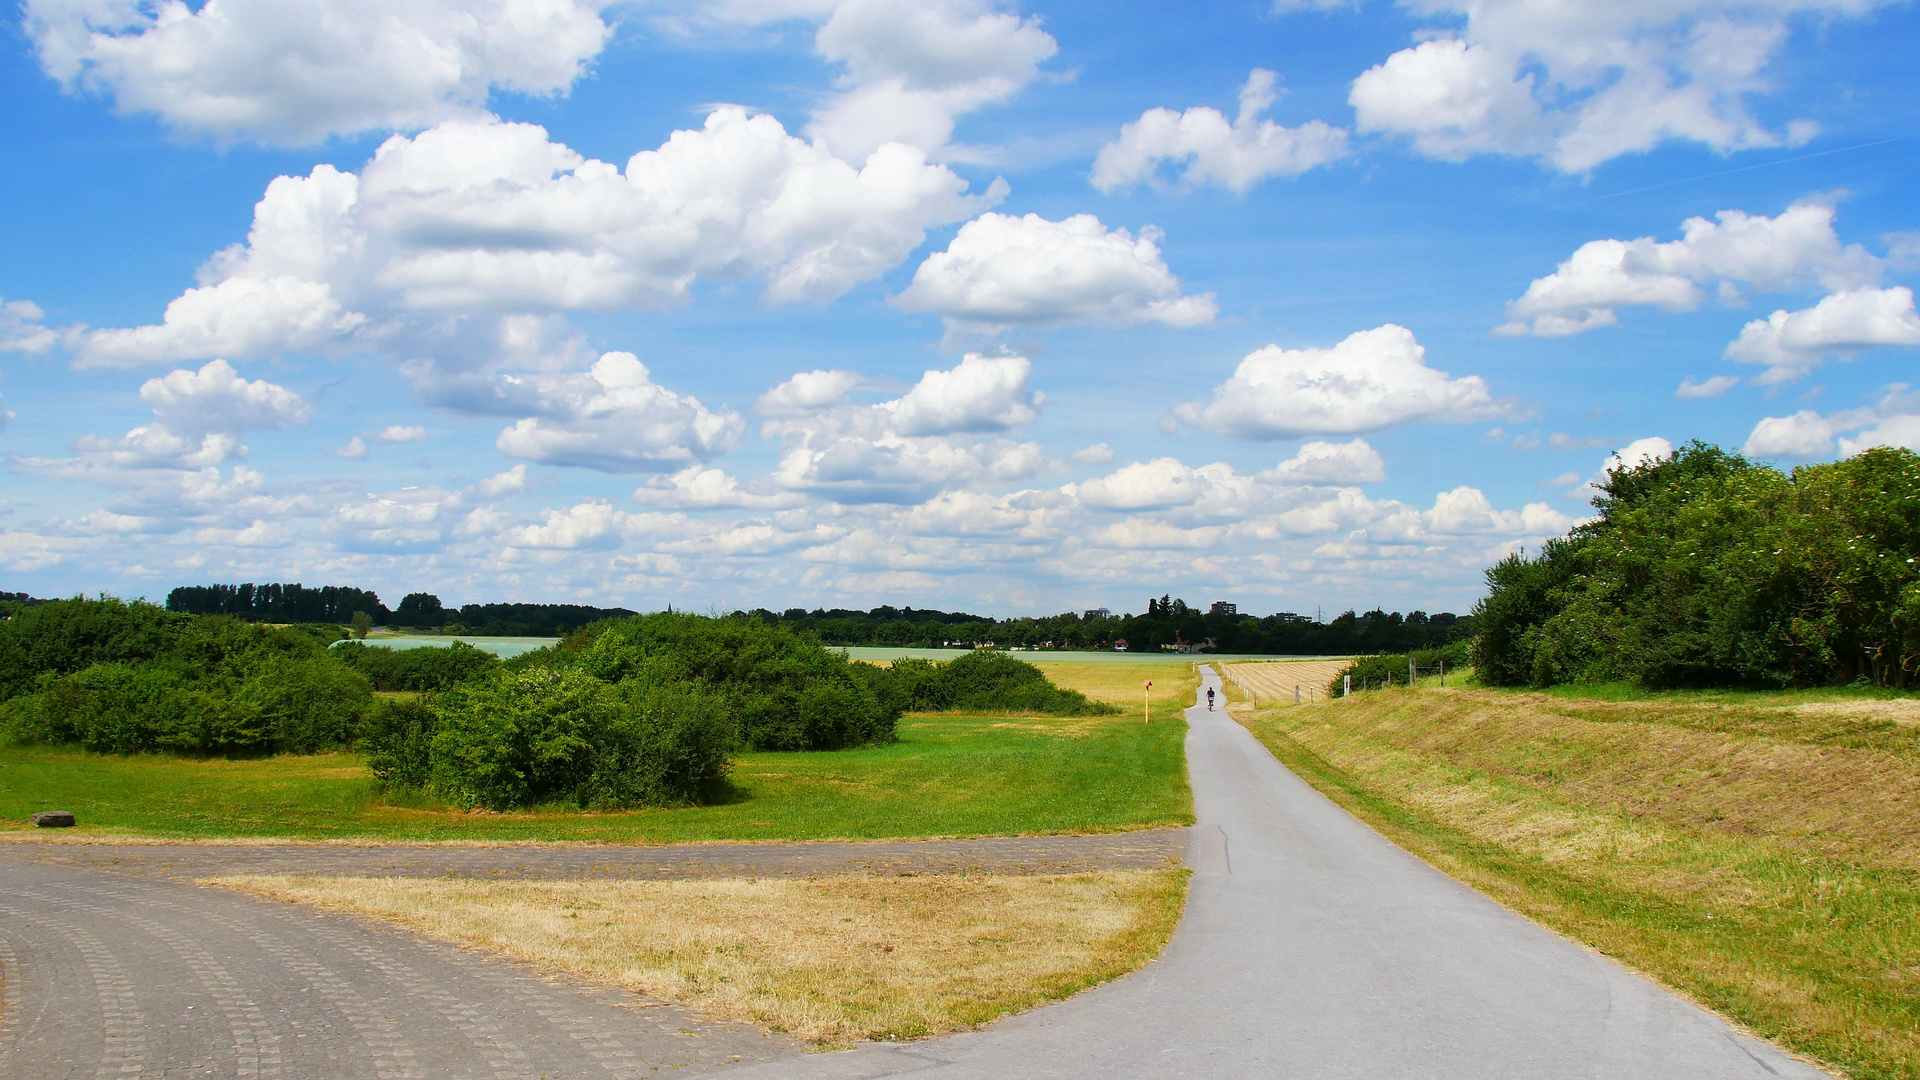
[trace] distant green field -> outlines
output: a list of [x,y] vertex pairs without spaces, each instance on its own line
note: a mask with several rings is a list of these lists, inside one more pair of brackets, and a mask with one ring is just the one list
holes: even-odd
[[900,723],[900,742],[885,746],[832,752],[751,753],[738,756],[731,791],[716,805],[599,813],[558,806],[524,813],[467,813],[425,802],[383,800],[358,755],[345,753],[232,761],[153,756],[113,757],[63,749],[0,747],[0,830],[23,830],[32,811],[72,810],[82,824],[62,837],[129,835],[187,838],[257,837],[674,842],[710,840],[872,838],[1117,831],[1192,821],[1182,746],[1185,726],[1173,709],[1144,726],[1137,708],[1124,715],[1088,718],[909,716]]

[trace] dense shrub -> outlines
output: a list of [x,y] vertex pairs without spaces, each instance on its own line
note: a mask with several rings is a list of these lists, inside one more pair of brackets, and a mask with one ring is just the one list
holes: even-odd
[[369,679],[376,690],[416,692],[440,691],[490,673],[499,667],[500,660],[493,654],[459,640],[445,647],[428,646],[405,649],[367,645],[361,642],[346,642],[333,647],[333,652],[345,663]]
[[327,651],[314,634],[245,623],[229,617],[194,618],[165,612],[152,605],[105,599],[52,602],[13,612],[0,629],[0,732],[17,741],[79,745],[101,752],[127,753],[153,751],[236,755],[278,751],[309,752],[350,743],[371,703],[371,684]]
[[1696,442],[1665,458],[1609,472],[1594,503],[1600,515],[1531,559],[1513,555],[1488,571],[1489,595],[1474,613],[1480,632],[1472,656],[1479,679],[1494,685],[1545,685],[1569,681],[1635,680],[1650,686],[1721,685],[1773,686],[1847,683],[1859,678],[1904,688],[1920,668],[1920,456],[1903,449],[1874,449],[1841,461],[1798,468],[1791,475]]
[[940,664],[918,659],[903,659],[895,662],[890,671],[898,693],[913,711],[1033,712],[1073,716],[1106,714],[1120,711],[1114,706],[1091,701],[1079,692],[1056,687],[1037,666],[996,650],[977,650]]
[[567,801],[583,807],[625,807],[693,801],[705,787],[724,778],[735,735],[725,716],[696,687],[631,684],[617,688],[576,670],[546,668],[504,673],[415,701],[384,706],[371,717],[363,744],[373,771],[391,789],[421,788],[457,804],[501,809]]
[[611,685],[699,686],[710,706],[728,717],[745,747],[766,750],[830,749],[893,741],[900,709],[891,698],[884,702],[878,688],[887,678],[869,665],[856,665],[811,637],[748,617],[710,618],[673,611],[597,623],[567,638],[556,651],[530,654],[514,666],[571,668]]

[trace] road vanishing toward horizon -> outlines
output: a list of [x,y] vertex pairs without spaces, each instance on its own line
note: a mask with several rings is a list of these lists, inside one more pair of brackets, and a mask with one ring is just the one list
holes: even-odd
[[[1813,1080],[1828,1077],[1632,972],[1515,914],[1406,853],[1289,772],[1236,721],[1199,703],[1188,711],[1187,755],[1197,818],[1186,857],[1193,871],[1184,917],[1163,958],[1126,978],[968,1034],[903,1046],[878,1046],[726,1071],[729,1080],[851,1080],[910,1075],[928,1080],[1251,1080],[1269,1078],[1308,1080]],[[1198,701],[1220,678],[1205,665]]]
[[[1237,721],[1199,705],[1188,711],[1187,752],[1198,823],[1185,838],[1192,871],[1185,916],[1163,957],[1126,978],[962,1036],[823,1054],[744,1025],[717,1023],[617,990],[596,988],[366,920],[194,884],[185,878],[220,872],[221,845],[132,850],[61,844],[0,844],[0,1075],[25,1080],[206,1076],[283,1080],[436,1080],[716,1075],[738,1080],[847,1080],[910,1075],[930,1080],[1162,1078],[1731,1080],[1826,1077],[1625,969],[1514,914],[1405,853],[1288,772]],[[747,865],[776,873],[965,865],[989,872],[1027,865],[1125,865],[1167,857],[1166,834],[1111,837],[989,838],[968,841],[716,846],[546,853],[452,847],[317,848],[309,872],[434,873],[519,877],[729,873]],[[229,871],[295,869],[296,850],[227,845]],[[1201,696],[1219,677],[1204,666]]]

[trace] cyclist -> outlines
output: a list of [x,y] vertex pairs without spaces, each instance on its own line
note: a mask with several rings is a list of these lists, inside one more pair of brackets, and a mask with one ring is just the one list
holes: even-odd
[[1209,712],[1214,710],[1215,691],[1212,687],[1208,687],[1206,694]]

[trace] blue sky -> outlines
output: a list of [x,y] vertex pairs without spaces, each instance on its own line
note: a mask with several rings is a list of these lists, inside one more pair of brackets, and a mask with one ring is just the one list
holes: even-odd
[[275,579],[437,593],[450,602],[508,599],[683,607],[906,604],[1009,614],[1142,606],[1146,594],[1236,600],[1244,610],[1467,609],[1489,561],[1571,527],[1601,470],[1698,437],[1789,466],[1887,444],[1920,447],[1920,398],[1909,390],[1919,338],[1915,6],[1858,0],[1320,3],[1165,5],[785,0],[604,4],[583,0],[216,0],[199,6],[27,0],[5,36],[0,271],[1,589],[162,596],[174,584]]

